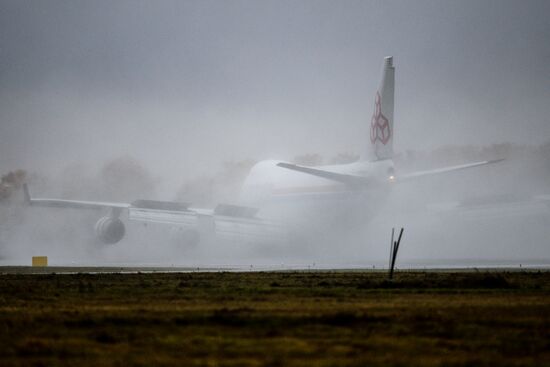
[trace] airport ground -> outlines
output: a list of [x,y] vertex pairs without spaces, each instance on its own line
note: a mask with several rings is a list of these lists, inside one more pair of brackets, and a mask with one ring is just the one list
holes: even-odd
[[10,268],[0,268],[0,366],[36,365],[41,366],[128,366],[172,365],[185,366],[513,366],[550,365],[550,271],[399,272],[393,281],[387,281],[385,273],[370,271],[210,272],[148,273],[123,273],[25,274]]

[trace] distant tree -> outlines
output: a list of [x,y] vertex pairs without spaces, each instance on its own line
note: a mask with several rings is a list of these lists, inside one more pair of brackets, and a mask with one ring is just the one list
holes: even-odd
[[214,200],[232,203],[238,201],[241,189],[251,169],[251,168],[258,162],[252,159],[247,159],[239,161],[223,162],[222,171],[215,178]]
[[98,181],[97,173],[92,170],[82,162],[72,162],[63,169],[61,176],[57,178],[56,183],[58,187],[61,197],[68,198],[73,198],[78,197],[90,199],[97,199],[101,197],[102,183]]
[[222,166],[222,170],[220,175],[223,180],[229,181],[232,183],[239,183],[239,184],[243,182],[253,166],[258,162],[252,159],[246,159],[239,161],[228,161],[224,162]]
[[130,201],[139,198],[150,198],[154,196],[155,182],[152,176],[147,169],[140,164],[137,160],[131,157],[126,156],[117,158],[105,164],[99,172],[99,177],[102,183],[102,196],[109,199]]
[[11,193],[12,191],[10,187],[2,183],[1,185],[0,183],[0,201],[8,199],[11,195]]
[[27,175],[26,171],[20,169],[13,171],[11,171],[1,177],[0,182],[0,200],[6,200],[12,197],[17,190],[20,189],[25,182]]
[[176,201],[186,202],[194,205],[195,206],[208,206],[213,204],[214,198],[214,177],[202,176],[186,181],[179,190],[176,195]]
[[20,188],[23,184],[25,181],[26,176],[26,172],[24,170],[18,169],[19,170],[11,171],[7,174],[2,176],[1,181],[3,184],[12,186],[16,188]]
[[242,185],[252,167],[257,161],[250,159],[246,159],[241,161],[232,161],[224,162],[220,171],[210,176],[203,176],[191,179],[184,183],[177,194],[177,200],[186,202],[190,202],[196,205],[210,206],[222,202],[237,202]]
[[307,166],[317,166],[323,164],[323,159],[321,155],[316,153],[312,153],[314,154],[305,154],[296,156],[292,159],[295,164]]
[[358,160],[359,159],[359,155],[351,153],[340,153],[330,159],[330,164],[345,164],[354,162]]

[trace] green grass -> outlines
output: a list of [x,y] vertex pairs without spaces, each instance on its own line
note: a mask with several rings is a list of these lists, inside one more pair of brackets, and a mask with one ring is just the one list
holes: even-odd
[[0,275],[0,366],[37,365],[96,365],[269,366],[389,366],[550,365],[550,272],[478,273],[401,272],[392,283],[384,279],[386,274],[371,272],[259,272],[241,273],[224,272],[220,273],[27,275]]

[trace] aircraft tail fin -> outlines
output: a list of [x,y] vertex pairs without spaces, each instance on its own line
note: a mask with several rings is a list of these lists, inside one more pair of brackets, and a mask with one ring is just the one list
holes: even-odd
[[393,124],[394,106],[395,72],[392,55],[384,58],[382,76],[379,87],[374,98],[374,109],[370,124],[370,137],[366,151],[361,158],[364,160],[378,160],[389,159],[393,157],[393,146],[394,128]]

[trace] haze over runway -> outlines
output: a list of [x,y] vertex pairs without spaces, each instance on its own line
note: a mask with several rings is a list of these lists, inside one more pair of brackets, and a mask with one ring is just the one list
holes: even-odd
[[210,171],[226,160],[278,158],[287,160],[297,154],[359,152],[372,109],[372,92],[377,87],[381,57],[392,54],[399,65],[396,94],[396,150],[429,149],[449,144],[485,144],[507,142],[539,145],[550,138],[550,90],[548,81],[550,54],[550,4],[546,1],[470,1],[450,2],[428,1],[159,1],[75,2],[67,1],[3,1],[0,16],[0,43],[2,55],[0,81],[0,165],[4,170],[23,167],[29,170],[58,171],[75,161],[98,165],[121,154],[135,157],[158,175],[180,182],[191,173]]
[[[548,214],[550,131],[550,45],[549,2],[533,1],[465,1],[453,3],[432,1],[161,1],[75,2],[65,1],[0,1],[0,174],[21,168],[28,172],[34,193],[72,199],[132,202],[136,199],[155,199],[217,204],[219,197],[236,200],[239,182],[253,162],[265,159],[293,161],[296,156],[314,158],[359,155],[368,137],[382,57],[393,55],[397,66],[395,94],[395,160],[409,170],[500,158],[511,158],[501,165],[399,190],[373,220],[368,238],[351,234],[344,254],[333,243],[301,258],[310,261],[345,262],[359,254],[363,259],[385,259],[388,229],[399,224],[407,227],[404,255],[410,259],[548,259]],[[78,258],[81,263],[125,260],[156,263],[188,258],[178,248],[151,246],[167,242],[164,229],[136,227],[121,244],[94,252],[78,224],[98,221],[96,215],[35,212],[18,215],[3,210],[0,227],[26,223],[25,232],[0,231],[0,250],[26,259],[38,245],[61,257]],[[215,259],[240,258],[232,247],[196,250],[194,262],[220,265]],[[140,179],[127,181],[121,172],[128,168]],[[442,208],[460,208],[458,216],[448,215]],[[262,249],[261,257],[280,260],[268,250]],[[485,206],[471,208],[472,197]],[[294,259],[292,250],[284,255]]]

